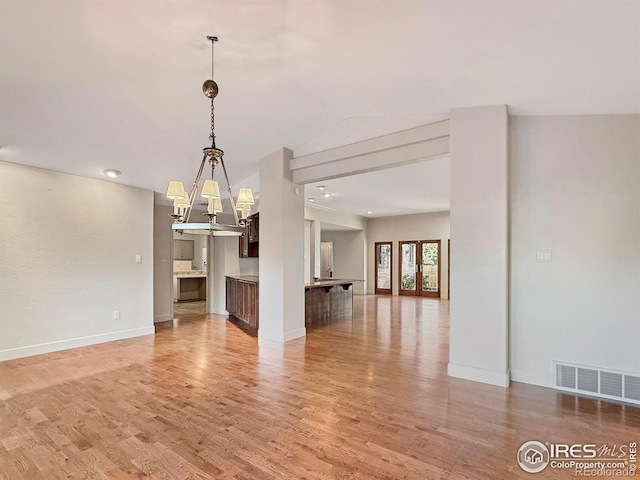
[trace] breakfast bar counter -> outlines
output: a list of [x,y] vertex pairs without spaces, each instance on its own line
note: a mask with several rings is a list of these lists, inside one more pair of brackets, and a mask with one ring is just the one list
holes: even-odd
[[351,318],[353,313],[353,284],[362,280],[346,279],[323,279],[305,284],[305,327],[311,327],[322,326],[334,321],[342,319]]

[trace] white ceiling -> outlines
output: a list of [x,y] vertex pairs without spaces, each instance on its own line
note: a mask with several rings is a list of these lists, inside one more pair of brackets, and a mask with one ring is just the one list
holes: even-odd
[[[117,182],[163,192],[168,179],[192,180],[208,137],[209,105],[200,88],[210,71],[209,33],[221,37],[216,47],[216,80],[221,87],[216,103],[216,133],[234,184],[256,172],[258,159],[284,145],[293,149],[313,144],[313,139],[349,118],[446,116],[452,107],[507,103],[512,114],[599,114],[640,112],[640,2],[633,0],[417,0],[413,1],[273,0],[144,1],[118,0],[0,0],[0,146],[0,160],[35,166],[101,179],[105,167],[123,171]],[[385,181],[382,191],[355,187],[352,209],[384,213],[399,208],[391,202],[373,203],[408,176],[399,169],[370,177],[371,182]],[[406,208],[439,208],[418,197],[423,192],[441,201],[442,190],[402,189]],[[344,180],[334,180],[326,184],[344,193]]]
[[[449,193],[449,168],[450,160],[448,157],[430,160],[391,169],[376,171],[359,175],[323,181],[305,186],[305,200],[313,199],[313,205],[339,210],[368,217],[374,217],[443,211],[450,210]],[[331,194],[328,198],[323,197],[325,193]],[[317,186],[324,186],[321,191]]]

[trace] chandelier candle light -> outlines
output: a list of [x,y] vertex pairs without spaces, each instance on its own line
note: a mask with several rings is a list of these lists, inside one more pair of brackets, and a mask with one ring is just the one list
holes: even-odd
[[[224,152],[216,146],[214,127],[214,99],[218,93],[218,86],[214,80],[214,45],[219,39],[214,36],[206,36],[212,45],[212,79],[205,81],[202,88],[204,95],[211,99],[211,132],[209,138],[212,144],[203,149],[203,157],[191,191],[187,193],[182,182],[178,181],[169,181],[166,197],[173,200],[174,209],[172,216],[174,220],[172,229],[180,232],[219,236],[239,236],[244,233],[246,220],[254,202],[253,193],[250,188],[240,188],[236,199],[234,199],[223,158]],[[223,211],[218,181],[214,180],[215,168],[219,163],[222,168],[235,221],[235,224],[217,224],[217,215]],[[199,187],[200,181],[207,162],[211,168],[211,178],[204,181],[200,195],[207,200],[207,215],[210,221],[201,223],[190,223],[190,218]]]

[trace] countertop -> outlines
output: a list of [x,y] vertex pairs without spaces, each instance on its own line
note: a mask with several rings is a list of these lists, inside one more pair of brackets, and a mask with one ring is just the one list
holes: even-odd
[[184,271],[186,272],[175,272],[174,275],[175,278],[183,279],[184,278],[205,278],[208,276],[202,272],[192,273],[188,271]]
[[[315,288],[332,286],[337,285],[341,285],[352,284],[358,282],[362,282],[365,280],[351,279],[325,279],[323,280],[316,281],[304,285],[305,288]],[[252,283],[259,283],[259,276],[253,275],[226,275],[227,278],[235,279],[241,281]]]
[[259,283],[259,276],[253,275],[226,275],[226,278],[229,278],[250,283]]
[[316,288],[332,286],[337,285],[341,285],[352,284],[358,282],[362,282],[365,280],[351,279],[325,279],[321,280],[315,281],[305,284],[305,288]]

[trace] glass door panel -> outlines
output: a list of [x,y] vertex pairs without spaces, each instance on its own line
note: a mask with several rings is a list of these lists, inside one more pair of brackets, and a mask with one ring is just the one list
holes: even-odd
[[375,294],[391,294],[392,292],[391,280],[392,270],[392,242],[376,242],[375,245],[376,258],[375,283]]
[[399,273],[400,277],[400,282],[399,295],[416,295],[418,291],[417,279],[418,267],[416,259],[417,246],[417,242],[400,242],[400,269]]
[[419,242],[421,253],[421,263],[419,268],[420,272],[420,295],[425,296],[429,296],[440,297],[440,240],[433,241],[423,241]]

